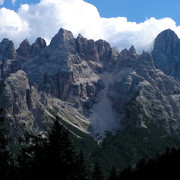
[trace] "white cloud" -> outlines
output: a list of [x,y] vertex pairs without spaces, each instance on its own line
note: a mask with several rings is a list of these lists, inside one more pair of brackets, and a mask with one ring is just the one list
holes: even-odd
[[23,21],[19,15],[15,12],[11,10],[5,8],[1,8],[0,11],[0,38],[6,38],[6,37],[15,41],[16,44],[20,42],[25,36],[29,36],[28,27],[28,22]]
[[110,42],[111,45],[120,48],[118,49],[128,48],[134,44],[138,51],[145,50],[151,50],[153,43],[153,41],[158,34],[159,33],[164,30],[170,28],[180,35],[180,27],[170,18],[157,19],[153,18],[148,19],[141,23],[129,22],[126,17],[108,18],[101,18],[97,8],[92,5],[81,0],[42,0],[37,4],[32,5],[25,4],[21,5],[17,13],[13,11],[4,8],[0,9],[0,39],[7,37],[13,40],[17,46],[23,39],[28,38],[32,43],[37,37],[41,36],[49,41],[58,31],[62,27],[73,32],[75,36],[80,33],[87,38],[98,39],[104,39]]
[[0,5],[3,5],[4,4],[4,0],[0,0]]
[[149,51],[152,49],[154,40],[159,33],[164,30],[170,28],[180,35],[180,27],[176,25],[175,21],[174,21],[170,18],[157,19],[153,18],[153,17],[143,22],[138,24],[134,22],[128,22],[126,18],[122,17],[118,17],[120,18],[114,18],[102,19],[103,23],[103,26],[106,32],[106,36],[107,40],[109,40],[113,46],[119,47],[119,49],[128,48],[132,45],[135,45],[136,49],[141,52],[142,50]]

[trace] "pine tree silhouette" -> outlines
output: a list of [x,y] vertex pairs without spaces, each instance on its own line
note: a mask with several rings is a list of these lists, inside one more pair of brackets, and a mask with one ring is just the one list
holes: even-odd
[[8,141],[7,136],[7,132],[5,128],[4,127],[4,113],[3,109],[0,109],[0,179],[4,180],[9,179],[11,179],[13,174],[13,162],[11,158],[11,156],[7,149]]
[[84,155],[82,151],[80,151],[80,153],[78,157],[77,158],[77,180],[87,180],[88,178],[87,170],[86,167],[86,163],[84,157]]
[[53,125],[52,126],[49,130],[46,138],[40,135],[41,136],[30,136],[31,140],[30,140],[33,145],[27,148],[23,149],[22,154],[19,159],[19,163],[21,168],[20,172],[24,171],[24,176],[23,178],[21,174],[21,179],[24,179],[26,175],[26,179],[38,178],[45,179],[49,178],[50,179],[56,179],[58,178],[64,180],[75,180],[77,177],[77,167],[78,169],[77,162],[77,155],[76,155],[74,147],[71,142],[69,137],[68,130],[67,130],[60,124],[58,120],[55,120]]
[[47,152],[47,156],[48,164],[51,164],[50,169],[50,170],[54,176],[55,177],[59,176],[59,174],[61,175],[62,179],[66,179],[73,178],[74,175],[76,171],[76,166],[74,166],[76,163],[76,156],[75,152],[74,147],[71,142],[69,136],[68,132],[56,119],[48,134]]
[[100,165],[98,162],[95,162],[94,168],[92,174],[92,176],[93,180],[104,180],[104,177],[101,166]]
[[148,179],[146,180],[159,179],[179,179],[180,177],[179,173],[180,169],[180,149],[171,148],[173,149],[169,150],[171,149],[167,149],[166,153],[162,155],[150,160],[146,163],[144,159],[140,160],[139,162],[133,170],[129,170],[125,169],[126,170],[122,171],[119,177],[120,180],[127,179],[141,180]]
[[131,166],[129,166],[126,168],[120,173],[119,178],[121,180],[128,179],[132,179],[133,174],[133,170],[132,170]]
[[108,178],[106,179],[109,180],[118,180],[118,176],[116,170],[116,169],[113,165],[113,167]]

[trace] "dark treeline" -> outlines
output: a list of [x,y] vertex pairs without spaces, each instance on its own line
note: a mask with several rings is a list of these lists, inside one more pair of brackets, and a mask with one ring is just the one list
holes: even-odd
[[88,179],[88,176],[86,168],[86,163],[82,152],[76,153],[75,149],[70,140],[68,132],[56,119],[52,126],[48,131],[47,136],[39,135],[37,136],[29,135],[27,139],[29,145],[22,146],[23,143],[21,141],[21,149],[19,155],[15,158],[9,153],[7,149],[8,139],[7,140],[8,134],[3,127],[4,119],[2,109],[0,115],[0,173],[0,179],[5,180],[11,180],[9,179],[18,180],[27,180],[35,178],[46,179],[78,180],[84,180]]
[[172,148],[170,151],[169,147],[166,151],[166,153],[160,156],[153,159],[151,159],[147,162],[146,163],[145,159],[140,160],[134,169],[133,169],[130,167],[126,168],[123,172],[122,171],[119,178],[120,180],[127,179],[141,180],[148,179],[172,179],[180,179],[180,149]]
[[46,138],[41,136],[36,137],[31,135],[30,139],[31,141],[31,146],[27,148],[22,148],[22,152],[18,159],[18,173],[17,177],[20,179],[30,179],[34,178],[57,179],[57,178],[65,180],[77,179],[87,179],[86,165],[84,159],[82,152],[78,156],[75,152],[74,146],[72,144],[69,138],[68,132],[56,119],[54,123],[50,129]]
[[0,110],[0,180],[21,180],[44,179],[48,179],[71,180],[99,180],[104,179],[103,172],[99,163],[95,163],[91,168],[87,168],[87,164],[82,151],[80,152],[78,154],[69,137],[69,132],[64,126],[60,124],[58,120],[55,120],[53,124],[48,131],[46,136],[42,134],[37,136],[32,135],[28,135],[25,140],[20,140],[20,151],[19,155],[14,156],[9,152],[7,147],[9,141],[7,137],[8,137],[8,132],[4,128],[4,121],[3,112],[4,111]]
[[96,162],[92,167],[88,167],[86,161],[82,152],[77,153],[69,137],[68,131],[60,124],[58,120],[55,120],[53,124],[49,130],[46,136],[40,135],[37,136],[29,135],[25,144],[30,144],[28,145],[21,146],[21,150],[19,154],[16,158],[8,151],[7,146],[9,140],[8,138],[8,133],[3,127],[4,122],[3,113],[0,109],[0,179],[5,180],[22,180],[26,179],[27,180],[35,178],[48,179],[73,180],[113,180],[136,179],[140,180],[156,178],[165,179],[176,179],[180,178],[180,149],[167,149],[166,153],[158,157],[147,162],[143,159],[139,161],[135,168],[128,167],[123,171],[119,174],[114,166],[108,177],[105,177],[102,169],[100,163]]
[[4,127],[4,124],[3,111],[4,110],[0,109],[0,179],[11,179],[13,176],[15,172],[15,166],[14,166],[12,158],[8,150],[7,151],[8,140],[7,136],[8,134]]

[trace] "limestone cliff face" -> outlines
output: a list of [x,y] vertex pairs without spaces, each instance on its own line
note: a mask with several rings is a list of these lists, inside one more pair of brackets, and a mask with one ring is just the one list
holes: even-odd
[[124,116],[122,124],[125,128],[131,126],[142,127],[147,128],[152,123],[163,129],[170,134],[174,134],[178,133],[179,124],[180,116],[180,85],[176,82],[174,78],[166,75],[161,71],[155,68],[153,63],[152,58],[149,53],[143,53],[142,55],[138,56],[134,59],[130,54],[120,57],[118,64],[119,68],[120,67],[116,74],[114,74],[114,79],[110,85],[108,96],[112,99],[114,108],[118,111]]
[[1,43],[0,44],[0,79],[2,79],[6,78],[8,74],[16,71],[17,66],[14,64],[16,64],[15,61],[17,55],[13,42],[7,39],[3,39]]
[[39,97],[37,90],[33,87],[30,87],[27,75],[24,71],[20,70],[15,73],[10,74],[1,84],[0,99],[0,107],[4,109],[5,111],[6,116],[7,120],[6,125],[9,125],[10,133],[15,136],[22,136],[26,134],[28,132],[33,132],[35,133],[37,129],[38,128],[34,126],[39,122],[36,118],[37,114],[35,113],[38,109],[39,115],[38,113],[39,118],[42,114],[40,110]]
[[[49,46],[45,48],[34,58],[29,59],[22,65],[22,69],[27,72],[31,84],[32,83],[37,83],[39,91],[44,91],[53,96],[62,100],[70,102],[77,104],[84,102],[87,106],[91,106],[91,104],[97,93],[102,87],[101,79],[99,77],[96,73],[96,71],[101,70],[102,66],[99,61],[94,63],[94,59],[91,59],[92,54],[91,56],[91,52],[85,52],[86,59],[83,59],[82,52],[84,51],[79,46],[77,49],[77,43],[71,32],[67,31],[61,28],[60,30],[54,37],[51,42]],[[97,49],[95,43],[90,45],[93,49]],[[88,39],[83,42],[88,44]],[[83,46],[82,48],[88,49]]]
[[[56,115],[61,117],[68,123],[86,133],[90,133],[94,136],[99,133],[101,136],[107,130],[113,131],[114,130],[125,129],[128,127],[140,127],[147,128],[152,124],[163,129],[165,133],[179,135],[180,109],[180,84],[176,81],[179,76],[174,76],[176,80],[171,76],[169,69],[167,72],[163,69],[170,56],[178,55],[178,40],[177,36],[168,30],[165,35],[161,34],[157,37],[152,58],[150,54],[145,52],[141,55],[137,54],[134,46],[119,53],[115,49],[111,48],[108,42],[102,40],[96,41],[87,39],[80,35],[76,39],[71,32],[61,28],[47,47],[43,38],[39,38],[32,45],[26,40],[22,42],[19,48],[16,51],[11,40],[4,39],[0,44],[0,65],[1,75],[0,98],[0,107],[5,108],[7,123],[12,134],[22,135],[26,132],[35,132],[46,131],[48,125]],[[178,75],[177,67],[174,71]],[[176,68],[171,65],[171,69]],[[163,71],[155,69],[157,67]],[[162,60],[162,63],[158,62]]]
[[177,81],[180,81],[180,41],[178,37],[172,30],[168,29],[160,33],[155,40],[154,47],[152,54],[156,68],[161,69],[165,74],[173,76]]

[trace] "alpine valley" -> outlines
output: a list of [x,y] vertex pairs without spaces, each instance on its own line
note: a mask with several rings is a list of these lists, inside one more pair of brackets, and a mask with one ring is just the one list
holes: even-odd
[[58,119],[64,127],[68,129],[72,140],[76,147],[84,152],[90,163],[96,159],[100,160],[104,169],[108,172],[113,165],[121,170],[129,165],[134,165],[142,158],[148,159],[164,152],[167,147],[180,147],[180,40],[174,32],[169,29],[160,33],[155,40],[152,53],[144,52],[140,55],[136,53],[135,46],[118,52],[116,48],[112,48],[109,43],[103,40],[96,41],[87,39],[80,35],[75,39],[72,33],[64,29],[60,29],[58,33],[54,36],[48,46],[43,38],[39,38],[31,45],[26,38],[16,50],[13,41],[4,38],[0,44],[0,108],[4,110],[5,114],[5,126],[8,130],[10,134],[12,143],[9,148],[14,152],[18,151],[19,144],[17,139],[25,138],[27,134],[45,134],[52,123],[54,119]]

